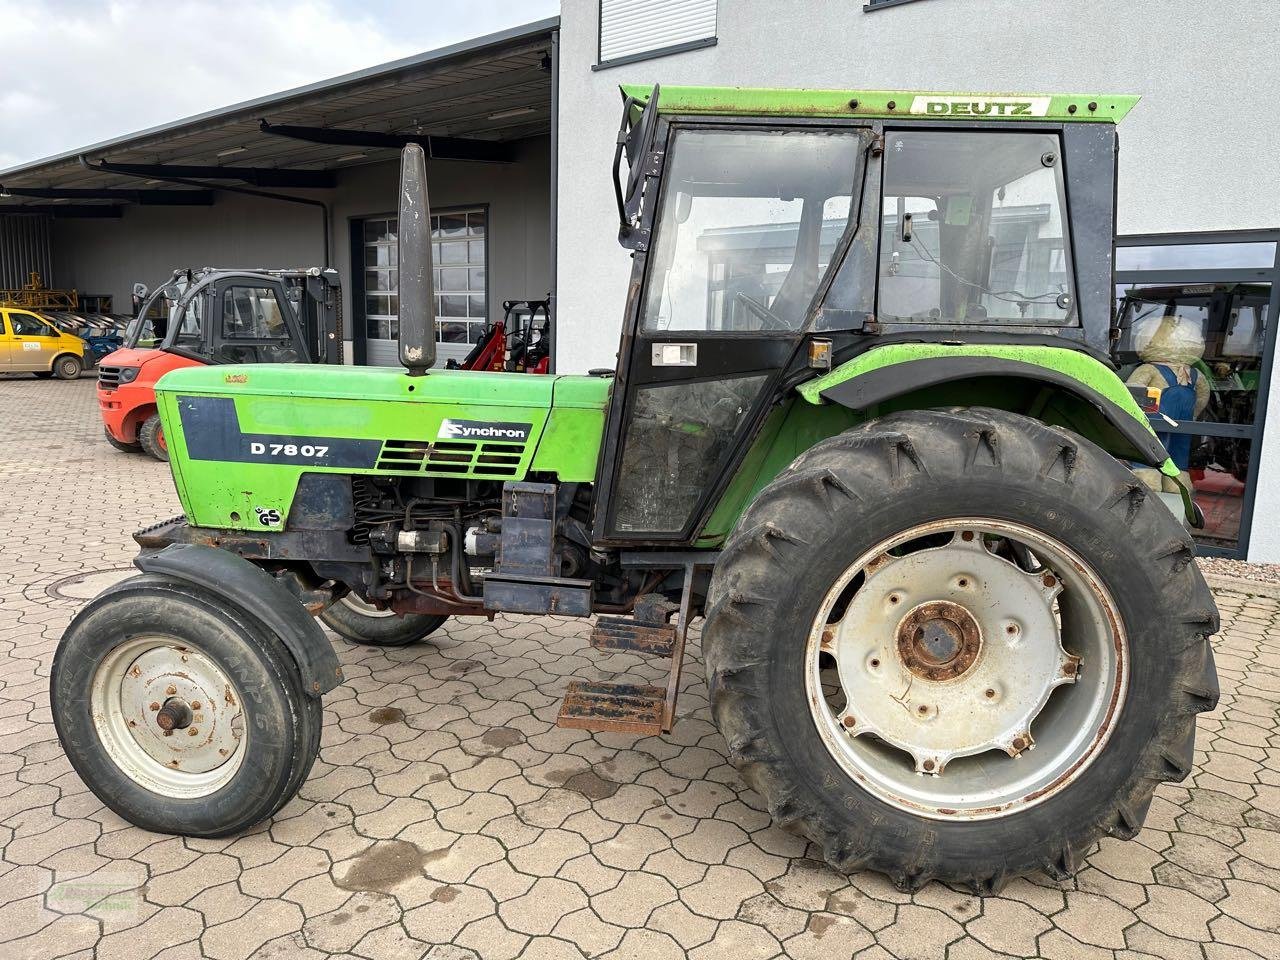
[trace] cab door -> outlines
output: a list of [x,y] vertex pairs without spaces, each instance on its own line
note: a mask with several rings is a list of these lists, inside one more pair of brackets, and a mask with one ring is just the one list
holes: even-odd
[[52,325],[33,313],[16,310],[8,310],[9,340],[9,363],[7,369],[14,372],[33,372],[50,370],[60,343],[60,336]]
[[652,208],[651,244],[639,245],[620,366],[600,473],[595,535],[597,542],[689,543],[778,386],[781,373],[798,349],[820,285],[845,233],[853,224],[869,130],[848,126],[675,122],[658,128],[654,151],[645,162],[660,168],[658,197],[644,199]]

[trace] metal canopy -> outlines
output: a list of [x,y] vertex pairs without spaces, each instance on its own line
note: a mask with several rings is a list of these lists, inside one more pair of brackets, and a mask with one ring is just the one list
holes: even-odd
[[[512,142],[550,133],[552,104],[551,36],[560,21],[550,18],[411,57],[134,133],[0,171],[0,213],[55,213],[62,216],[88,215],[118,215],[120,202],[200,204],[206,191],[192,189],[190,199],[162,176],[195,180],[215,191],[224,185],[254,183],[264,186],[324,190],[337,182],[335,171],[396,158],[396,146],[410,140],[435,144],[435,161],[506,161]],[[59,192],[38,194],[43,203],[31,204],[33,190]],[[280,126],[289,136],[265,130]]]

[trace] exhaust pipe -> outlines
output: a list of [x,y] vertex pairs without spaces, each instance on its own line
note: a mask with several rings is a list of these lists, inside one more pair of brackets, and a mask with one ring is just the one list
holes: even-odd
[[410,143],[404,147],[402,154],[398,222],[399,318],[399,355],[410,376],[424,376],[434,364],[436,357],[436,319],[431,236],[431,220],[427,188],[425,155],[420,144]]

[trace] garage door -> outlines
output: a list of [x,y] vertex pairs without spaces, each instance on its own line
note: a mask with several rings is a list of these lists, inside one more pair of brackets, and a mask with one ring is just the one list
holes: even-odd
[[[434,278],[437,300],[437,365],[442,365],[449,359],[462,360],[478,338],[487,320],[487,212],[482,208],[438,212],[432,218]],[[374,365],[398,365],[398,257],[397,218],[390,216],[363,220],[364,265],[362,294],[367,363]]]

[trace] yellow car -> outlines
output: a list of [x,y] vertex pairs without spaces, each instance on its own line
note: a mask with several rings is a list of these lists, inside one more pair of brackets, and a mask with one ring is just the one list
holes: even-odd
[[78,378],[85,365],[85,342],[80,338],[59,330],[49,321],[30,311],[6,308],[0,311],[0,373],[15,372],[32,372],[38,377],[55,376],[65,381]]

